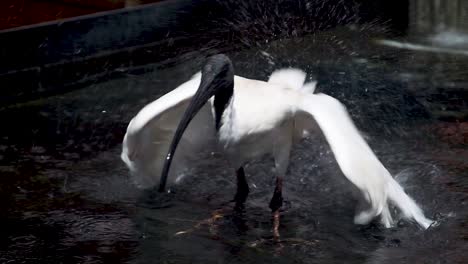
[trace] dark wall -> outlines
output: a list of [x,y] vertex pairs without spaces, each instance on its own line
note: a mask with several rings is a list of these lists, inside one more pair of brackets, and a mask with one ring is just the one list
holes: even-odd
[[9,104],[72,89],[84,83],[118,75],[136,66],[152,63],[192,50],[202,49],[209,46],[211,50],[234,48],[238,45],[255,45],[256,41],[300,36],[344,24],[383,21],[397,32],[401,32],[407,28],[408,1],[368,0],[364,1],[320,0],[279,0],[251,1],[225,0],[169,0],[132,9],[115,11],[24,28],[20,30],[0,31],[0,104]]
[[[109,71],[120,69],[126,69],[134,65],[153,62],[158,60],[158,56],[170,56],[171,48],[178,48],[181,37],[195,35],[193,28],[198,22],[197,9],[202,8],[206,1],[172,0],[128,10],[115,11],[104,14],[100,14],[25,28],[0,32],[0,103],[6,104],[20,100],[26,100],[49,91],[56,91],[77,83],[85,82],[87,78],[91,78],[105,74]],[[155,48],[157,52],[151,52],[151,48]]]

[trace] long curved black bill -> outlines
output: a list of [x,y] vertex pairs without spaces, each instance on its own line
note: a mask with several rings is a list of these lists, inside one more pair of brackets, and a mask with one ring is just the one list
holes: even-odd
[[162,192],[164,191],[173,157],[178,144],[190,122],[210,98],[215,95],[220,91],[224,89],[232,91],[234,84],[234,76],[232,64],[229,58],[223,54],[220,54],[209,57],[202,69],[201,82],[197,91],[193,97],[180,122],[177,128],[169,148],[163,168],[158,191]]

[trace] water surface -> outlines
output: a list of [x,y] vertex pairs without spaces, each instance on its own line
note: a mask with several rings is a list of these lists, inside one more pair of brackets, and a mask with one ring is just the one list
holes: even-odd
[[[286,202],[280,228],[282,243],[272,243],[271,222],[268,204],[274,185],[271,159],[266,159],[247,165],[246,171],[251,190],[244,213],[238,213],[222,205],[233,197],[235,189],[234,172],[219,155],[206,155],[198,161],[191,174],[169,194],[139,190],[132,185],[126,169],[120,159],[121,141],[129,120],[147,103],[170,91],[197,71],[205,53],[191,53],[174,60],[172,65],[151,64],[126,77],[93,84],[73,92],[1,109],[0,114],[4,126],[0,132],[0,213],[0,263],[96,263],[100,262],[157,263],[460,263],[467,261],[468,171],[467,75],[468,57],[452,53],[386,46],[381,40],[404,42],[409,40],[394,38],[385,31],[349,26],[301,37],[274,41],[230,53],[237,75],[266,80],[272,71],[281,67],[300,67],[319,82],[317,90],[337,97],[346,105],[356,123],[377,155],[410,195],[421,205],[428,217],[438,220],[438,226],[422,231],[413,223],[400,220],[395,228],[385,229],[377,223],[359,227],[352,223],[355,204],[351,187],[342,175],[324,138],[319,133],[300,143],[294,150],[284,188]],[[210,222],[206,221],[221,208],[225,210]],[[425,37],[419,37],[420,43],[428,45]]]

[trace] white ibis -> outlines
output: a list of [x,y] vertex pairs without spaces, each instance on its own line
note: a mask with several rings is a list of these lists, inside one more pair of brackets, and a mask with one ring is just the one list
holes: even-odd
[[[194,148],[206,146],[212,139],[224,152],[231,165],[236,169],[237,179],[236,205],[241,206],[246,200],[249,190],[243,167],[245,163],[257,157],[269,154],[274,157],[276,173],[276,186],[270,205],[276,220],[279,216],[279,210],[282,205],[282,182],[288,166],[292,146],[309,133],[318,125],[326,138],[344,176],[359,189],[368,208],[356,213],[354,220],[355,224],[366,224],[379,215],[384,227],[392,227],[393,221],[389,208],[390,202],[401,210],[403,217],[417,222],[425,230],[432,224],[432,220],[426,218],[418,205],[408,196],[375,155],[358,131],[343,105],[333,97],[323,94],[314,94],[315,83],[304,83],[306,74],[300,70],[290,69],[279,70],[273,73],[268,82],[248,79],[234,75],[232,63],[226,55],[215,55],[208,59],[201,72],[179,87],[144,107],[130,122],[123,143],[122,159],[127,164],[136,183],[143,187],[153,186],[159,182],[159,191],[164,191],[172,160],[176,160],[172,175],[177,174],[179,168],[184,166],[187,153],[193,153]],[[173,178],[169,182],[178,180]]]

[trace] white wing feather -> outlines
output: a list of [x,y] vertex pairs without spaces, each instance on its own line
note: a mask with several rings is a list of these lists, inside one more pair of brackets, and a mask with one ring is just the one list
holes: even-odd
[[299,107],[302,111],[312,115],[320,127],[329,144],[340,167],[343,173],[353,184],[357,186],[371,206],[369,209],[358,214],[355,218],[355,222],[359,224],[366,224],[379,214],[383,223],[389,228],[393,222],[390,214],[388,202],[390,200],[403,212],[403,216],[409,219],[413,219],[425,229],[431,225],[432,221],[426,218],[419,207],[404,191],[378,159],[358,131],[348,114],[345,108],[339,101],[332,97],[324,94],[304,94]]
[[[159,183],[162,167],[174,133],[183,114],[190,100],[197,90],[200,83],[200,74],[196,74],[193,78],[167,94],[154,101],[146,106],[131,120],[124,138],[121,157],[130,170],[133,180],[138,187],[145,188],[151,187]],[[188,166],[187,162],[192,158],[197,156],[197,152],[201,147],[206,148],[213,144],[215,137],[215,128],[210,106],[208,102],[191,122],[184,134],[175,154],[173,164],[169,178],[169,183],[180,180]]]

